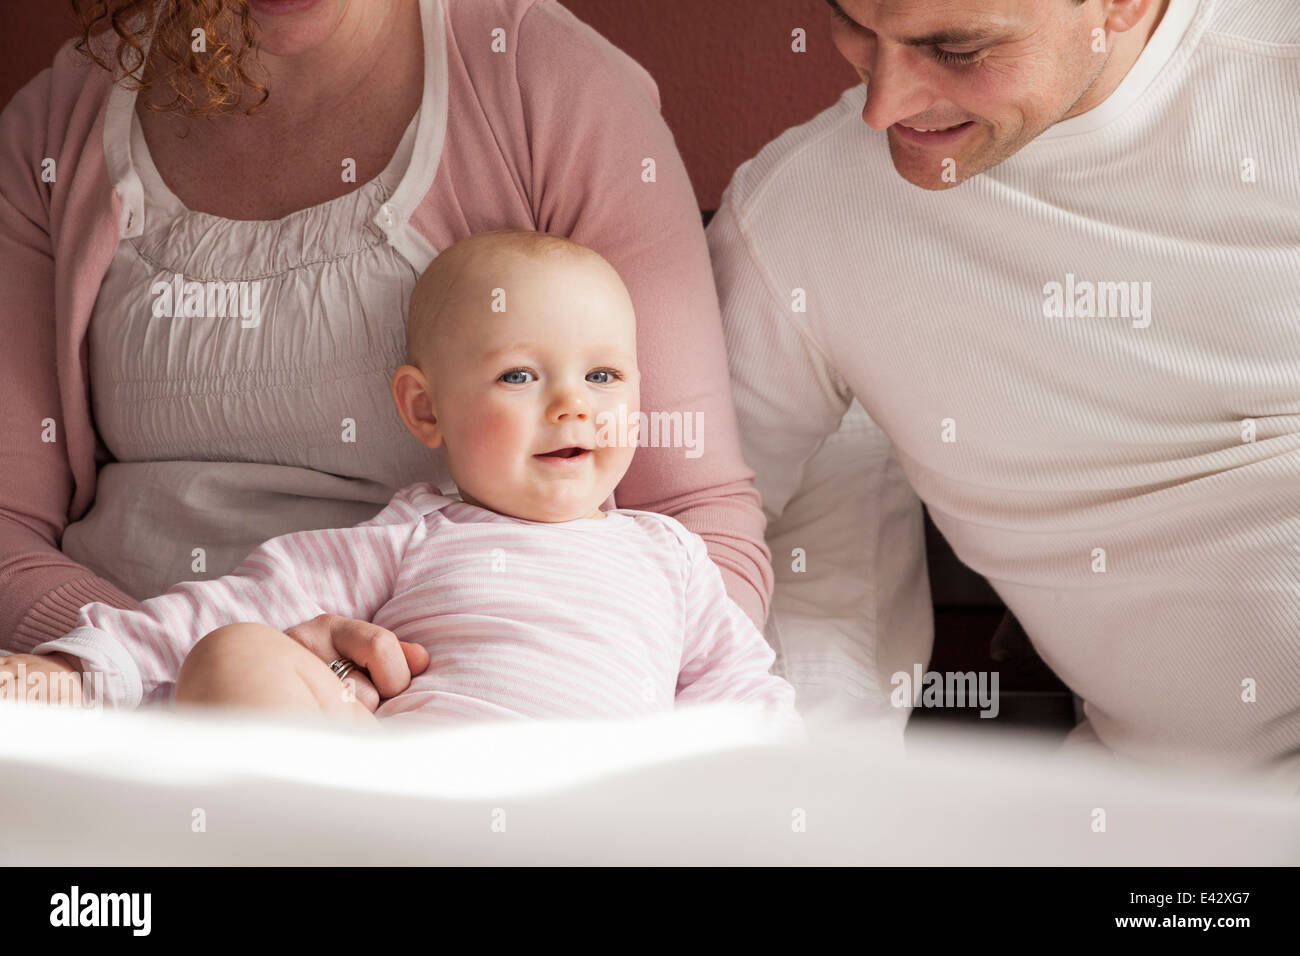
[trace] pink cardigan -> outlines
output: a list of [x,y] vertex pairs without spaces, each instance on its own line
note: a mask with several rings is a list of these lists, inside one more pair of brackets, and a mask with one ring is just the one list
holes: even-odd
[[[740,452],[715,289],[693,190],[659,108],[658,88],[644,70],[553,0],[443,0],[449,89],[447,132],[436,179],[410,221],[437,250],[480,231],[514,226],[567,235],[601,252],[623,276],[637,308],[643,409],[703,413],[704,455],[687,459],[682,449],[642,447],[616,493],[618,506],[669,514],[703,537],[731,595],[761,627],[773,582],[759,498]],[[102,133],[111,77],[67,46],[0,113],[0,558],[0,648],[22,652],[73,629],[79,608],[92,600],[132,609],[137,601],[58,550],[63,529],[86,513],[93,502],[98,468],[111,458],[95,431],[90,405],[86,334],[93,304],[118,243],[123,202],[108,179]],[[505,54],[491,52],[491,30],[502,25],[513,39]],[[656,182],[642,182],[642,159],[655,159]],[[42,181],[43,160],[54,159],[55,182]],[[500,56],[513,57],[514,71],[501,71]]]

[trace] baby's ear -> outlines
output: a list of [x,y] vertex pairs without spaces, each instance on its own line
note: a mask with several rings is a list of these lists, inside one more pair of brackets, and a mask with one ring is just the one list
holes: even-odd
[[436,448],[442,444],[441,430],[432,402],[432,395],[426,377],[418,367],[404,364],[395,371],[391,384],[393,398],[400,416],[407,429],[423,444],[430,448]]

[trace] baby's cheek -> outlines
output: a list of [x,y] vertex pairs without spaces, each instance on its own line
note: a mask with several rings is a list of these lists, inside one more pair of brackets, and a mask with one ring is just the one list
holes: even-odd
[[636,445],[633,441],[626,445],[616,445],[605,448],[601,451],[600,466],[602,474],[613,480],[617,483],[630,466],[636,451]]
[[512,409],[483,403],[466,420],[462,438],[467,458],[483,466],[494,468],[507,458],[526,450],[530,439],[526,425]]

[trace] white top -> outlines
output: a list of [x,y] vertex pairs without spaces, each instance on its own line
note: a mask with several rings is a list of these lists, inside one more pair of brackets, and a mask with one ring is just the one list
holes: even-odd
[[[1300,6],[1292,0],[1173,0],[1136,66],[1104,105],[1052,128],[1005,162],[949,191],[924,192],[893,170],[885,136],[862,123],[865,88],[854,88],[811,122],[786,132],[738,171],[708,232],[724,311],[742,441],[771,520],[779,519],[803,479],[803,468],[856,396],[879,429],[851,473],[860,497],[824,538],[812,524],[783,532],[782,545],[799,544],[820,579],[795,585],[799,627],[776,620],[784,671],[805,700],[805,687],[850,698],[888,690],[890,673],[927,661],[930,640],[923,576],[909,575],[923,550],[919,521],[895,475],[904,474],[962,560],[987,577],[1024,626],[1044,660],[1086,701],[1085,713],[1101,742],[1121,751],[1181,744],[1256,760],[1300,749],[1300,139],[1296,99],[1300,62]],[[900,569],[885,590],[845,569],[864,563]],[[794,289],[806,290],[806,313],[792,309]],[[773,555],[788,588],[791,557]]]
[[417,484],[401,490],[380,514],[356,527],[297,532],[261,544],[232,574],[210,581],[185,582],[129,611],[94,602],[81,609],[75,631],[34,650],[80,655],[97,676],[84,685],[96,702],[125,707],[171,699],[181,663],[201,637],[224,624],[253,620],[283,629],[326,612],[372,622],[429,651],[430,664],[405,691],[380,704],[375,716],[436,722],[533,718],[628,718],[668,711],[681,704],[735,702],[766,708],[783,724],[799,726],[791,685],[769,672],[775,655],[747,614],[729,597],[703,540],[670,516],[618,508],[601,517],[546,524],[504,516]]
[[[177,580],[225,574],[261,541],[292,529],[348,526],[373,516],[397,489],[419,480],[453,488],[441,451],[425,449],[407,433],[391,401],[390,374],[405,361],[405,326],[409,294],[435,252],[409,223],[409,214],[431,187],[440,159],[447,108],[446,56],[441,2],[421,0],[425,44],[424,91],[420,107],[384,170],[348,194],[272,221],[236,221],[189,210],[169,189],[152,162],[134,107],[136,93],[119,84],[109,97],[104,136],[110,175],[124,198],[122,238],[100,290],[88,330],[91,388],[96,429],[116,462],[101,468],[95,504],[83,519],[67,526],[62,550],[139,599],[161,593]],[[228,284],[256,316],[222,314],[223,299],[205,297]],[[200,315],[185,313],[184,283],[198,283],[205,294]]]

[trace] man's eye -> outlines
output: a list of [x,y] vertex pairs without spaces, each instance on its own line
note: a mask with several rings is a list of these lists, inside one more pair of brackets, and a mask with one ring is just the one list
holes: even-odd
[[983,51],[979,50],[958,53],[935,47],[933,51],[933,56],[938,62],[950,65],[969,65],[980,59]]
[[535,377],[531,371],[526,369],[516,369],[505,372],[498,379],[508,384],[525,384]]
[[[622,375],[614,369],[598,369],[588,373],[587,380],[596,384],[608,384],[613,381],[621,379]],[[602,377],[593,379],[593,376]]]

